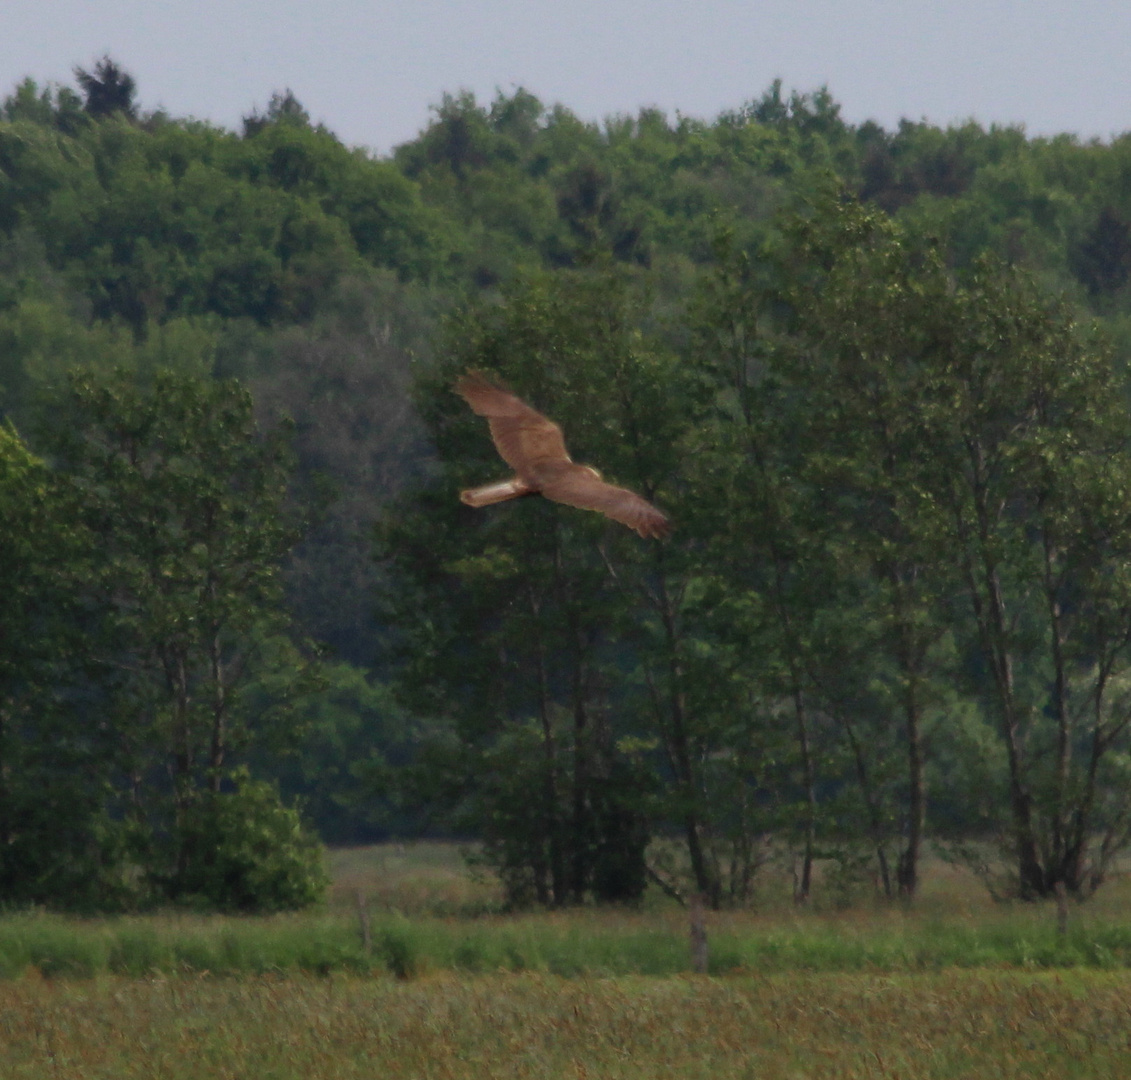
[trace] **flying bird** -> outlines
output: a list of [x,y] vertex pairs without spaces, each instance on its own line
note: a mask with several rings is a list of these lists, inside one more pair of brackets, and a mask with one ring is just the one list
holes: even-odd
[[503,459],[517,474],[511,479],[461,491],[460,501],[475,508],[535,493],[564,504],[600,513],[635,530],[643,538],[665,537],[671,528],[668,517],[646,500],[630,490],[606,483],[596,469],[573,462],[566,449],[561,428],[514,395],[492,383],[479,372],[469,372],[458,381],[455,388],[476,414],[487,418],[494,445]]

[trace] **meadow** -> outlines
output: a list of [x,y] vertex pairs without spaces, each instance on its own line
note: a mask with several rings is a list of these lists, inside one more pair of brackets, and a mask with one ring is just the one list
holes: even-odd
[[1131,1044],[1131,920],[1127,919],[1128,882],[1117,879],[1088,904],[1072,908],[1067,934],[1059,934],[1052,905],[994,905],[972,879],[945,863],[932,864],[921,898],[911,910],[863,900],[844,910],[818,889],[810,909],[799,912],[772,891],[751,911],[708,914],[711,975],[691,976],[686,917],[665,899],[651,896],[640,910],[596,910],[505,915],[495,882],[469,873],[451,845],[419,844],[331,852],[334,886],[322,911],[247,920],[178,914],[80,920],[29,911],[0,918],[0,1078],[242,1078],[687,1076],[828,1077],[1125,1077]]

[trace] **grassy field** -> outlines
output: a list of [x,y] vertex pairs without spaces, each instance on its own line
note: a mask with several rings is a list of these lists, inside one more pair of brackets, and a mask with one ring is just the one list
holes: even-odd
[[998,1078],[1126,1078],[1131,1052],[1131,974],[944,973],[913,976],[799,974],[767,977],[566,979],[534,975],[423,979],[407,983],[357,978],[120,979],[51,982],[29,977],[0,984],[0,1072],[7,1080],[51,1078],[198,1080],[354,1080],[413,1078],[747,1077],[769,1080],[803,1077]]
[[712,977],[690,976],[686,917],[662,898],[650,898],[641,911],[590,910],[510,916],[499,915],[497,885],[468,874],[454,848],[440,844],[332,852],[333,892],[321,912],[260,919],[229,919],[182,915],[82,920],[30,913],[0,917],[0,1079],[151,1077],[155,1080],[478,1077],[1126,1077],[1131,1074],[1131,891],[1121,879],[1072,914],[1067,936],[1058,935],[1052,906],[994,906],[971,879],[943,864],[933,866],[921,899],[912,910],[865,902],[845,911],[818,896],[803,913],[769,895],[752,911],[708,915]]

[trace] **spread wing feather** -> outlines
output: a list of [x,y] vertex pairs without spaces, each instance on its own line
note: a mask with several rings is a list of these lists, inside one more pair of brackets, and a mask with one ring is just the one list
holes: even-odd
[[524,479],[531,480],[539,467],[547,464],[570,461],[561,430],[558,426],[514,395],[490,383],[479,372],[471,372],[460,379],[456,388],[475,413],[488,419],[492,438],[501,457]]
[[461,498],[472,505],[481,505],[535,491],[555,501],[582,509],[596,511],[633,529],[645,538],[666,536],[671,525],[665,515],[646,500],[630,490],[606,483],[589,467],[575,464],[567,453],[561,428],[514,395],[488,381],[480,372],[469,372],[457,382],[456,389],[476,414],[487,418],[494,443],[500,455],[516,472],[521,490],[509,490],[515,482],[506,482],[462,493]]
[[540,490],[545,497],[577,508],[596,511],[635,530],[642,537],[664,537],[670,530],[670,523],[666,516],[645,499],[630,490],[604,482],[588,468],[571,463],[553,470],[552,475],[544,478]]

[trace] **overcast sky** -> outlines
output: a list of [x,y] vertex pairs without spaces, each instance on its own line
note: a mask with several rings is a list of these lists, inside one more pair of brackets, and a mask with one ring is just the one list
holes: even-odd
[[24,76],[73,85],[72,71],[108,53],[137,78],[140,106],[238,128],[242,116],[267,104],[273,91],[291,88],[316,121],[322,121],[347,143],[385,152],[417,135],[445,91],[472,90],[483,102],[520,86],[591,121],[651,105],[707,120],[761,95],[775,77],[789,90],[811,91],[826,84],[851,123],[873,118],[891,130],[903,117],[946,125],[973,117],[982,123],[1023,123],[1031,136],[1068,132],[1105,139],[1131,129],[1131,1],[1111,0],[321,0],[0,0],[0,95],[6,96]]

